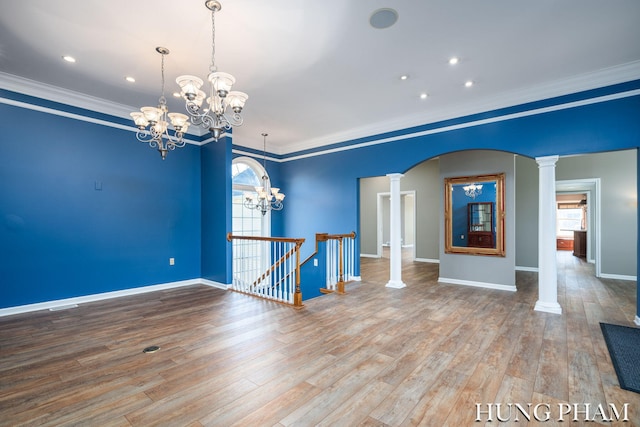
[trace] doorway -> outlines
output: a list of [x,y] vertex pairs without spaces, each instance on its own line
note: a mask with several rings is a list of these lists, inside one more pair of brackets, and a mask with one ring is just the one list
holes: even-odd
[[[416,231],[416,214],[415,191],[401,191],[401,235],[402,253],[408,255],[412,261],[415,259]],[[387,192],[383,193],[377,193],[377,237],[376,242],[377,257],[383,257],[383,248],[389,247],[390,237],[390,193]]]
[[[584,253],[586,261],[595,265],[595,277],[601,277],[600,246],[601,237],[600,214],[600,178],[594,178],[592,179],[580,179],[574,180],[556,181],[556,196],[557,204],[559,208],[563,205],[564,208],[577,212],[584,211],[584,220],[579,227],[584,233],[579,233],[578,239],[585,238],[585,251]],[[563,226],[559,220],[556,233],[559,238],[568,236],[568,228],[578,228],[577,223],[572,225],[571,221],[566,221]],[[558,218],[563,218],[559,214]],[[575,245],[575,241],[571,242]],[[572,246],[571,250],[575,250]]]

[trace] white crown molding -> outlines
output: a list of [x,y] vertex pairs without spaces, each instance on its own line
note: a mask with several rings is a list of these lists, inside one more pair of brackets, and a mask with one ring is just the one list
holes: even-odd
[[[0,88],[11,91],[34,97],[96,112],[130,120],[130,112],[138,108],[105,100],[78,92],[72,91],[21,77],[2,72],[0,72]],[[188,129],[187,135],[198,136],[204,135],[207,131],[199,126],[193,126]],[[201,145],[207,142],[205,140]]]
[[[496,95],[464,106],[438,110],[427,114],[422,113],[407,116],[400,119],[386,121],[360,127],[318,138],[310,139],[273,150],[275,155],[286,155],[300,151],[308,150],[379,134],[471,115],[560,96],[640,79],[640,60],[575,76],[569,78]],[[0,71],[0,88],[60,103],[122,118],[129,119],[129,113],[136,108],[31,80],[6,73]],[[206,134],[207,130],[197,126],[192,126],[187,134],[200,137]],[[198,145],[203,145],[211,141],[209,138]]]
[[458,107],[443,109],[427,114],[422,114],[409,115],[401,119],[387,121],[348,130],[323,137],[308,140],[282,148],[275,152],[280,155],[285,155],[297,152],[383,133],[470,115],[542,100],[630,81],[640,79],[640,60],[575,76],[569,78],[542,84],[519,90],[498,94],[490,98],[486,98],[475,103],[466,104],[463,108]]

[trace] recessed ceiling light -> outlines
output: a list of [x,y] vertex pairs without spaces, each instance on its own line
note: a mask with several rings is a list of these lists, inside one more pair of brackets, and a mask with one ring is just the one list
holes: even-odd
[[182,95],[178,92],[174,92],[172,95],[177,98],[180,98],[181,96]]
[[457,57],[451,57],[449,60],[449,64],[451,65],[455,65],[459,62],[459,58]]
[[471,80],[469,80],[465,82],[465,87],[467,87],[468,88],[473,86],[474,84],[475,83]]
[[386,8],[382,8],[374,11],[369,20],[371,26],[377,29],[382,29],[390,27],[395,24],[398,18],[398,13],[394,9]]
[[61,57],[66,61],[71,63],[75,63],[76,61],[77,60],[73,57],[68,55],[65,55]]
[[420,95],[420,99],[427,99],[428,95],[427,93],[421,93]]
[[407,75],[401,75],[400,78],[400,80],[406,80],[410,77]]
[[125,80],[131,83],[134,83],[136,81],[134,77],[128,76],[127,77],[126,75]]

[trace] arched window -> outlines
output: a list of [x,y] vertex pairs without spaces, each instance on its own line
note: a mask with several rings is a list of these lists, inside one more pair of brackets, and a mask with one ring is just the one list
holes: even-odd
[[257,195],[254,187],[262,185],[261,178],[266,172],[260,163],[255,160],[248,157],[238,157],[233,160],[232,165],[232,234],[237,235],[270,237],[270,212],[263,216],[259,210],[249,209],[244,206],[245,193],[253,193]]

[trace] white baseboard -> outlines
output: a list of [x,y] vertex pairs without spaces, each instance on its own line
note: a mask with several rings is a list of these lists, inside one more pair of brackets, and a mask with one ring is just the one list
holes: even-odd
[[198,279],[201,284],[225,290],[227,290],[232,287],[232,284],[225,284],[201,278],[202,279]]
[[376,254],[362,254],[361,252],[360,257],[369,258],[382,258]]
[[520,266],[516,266],[515,269],[517,271],[537,272],[539,271],[538,268],[539,267],[532,267]]
[[516,285],[507,285],[491,283],[471,281],[458,279],[447,278],[439,277],[438,280],[439,283],[455,284],[460,285],[493,289],[509,291],[513,292],[517,291]]
[[53,311],[75,308],[80,304],[108,299],[116,298],[169,289],[199,284],[202,284],[226,290],[231,285],[225,285],[205,279],[199,278],[147,286],[121,290],[64,299],[11,307],[0,309],[0,317],[23,313],[49,309]]
[[602,273],[601,272],[600,278],[609,279],[624,280],[633,281],[637,281],[637,276],[612,274]]
[[437,259],[417,258],[415,258],[414,261],[419,262],[431,263],[435,263],[439,264],[441,260]]

